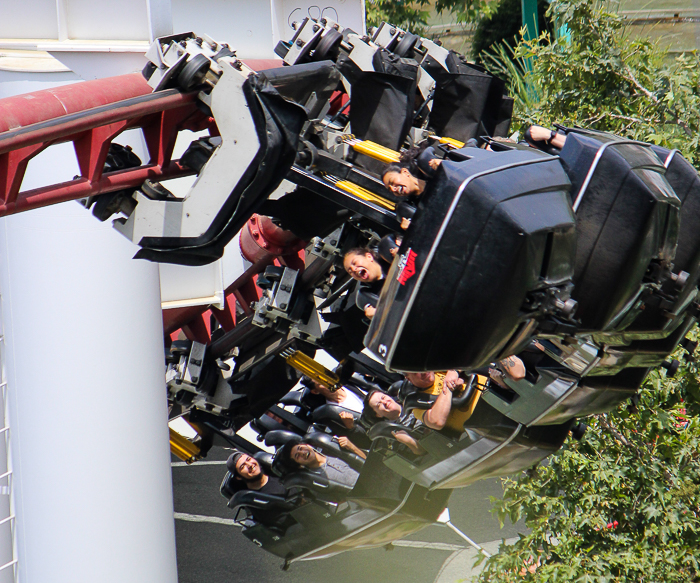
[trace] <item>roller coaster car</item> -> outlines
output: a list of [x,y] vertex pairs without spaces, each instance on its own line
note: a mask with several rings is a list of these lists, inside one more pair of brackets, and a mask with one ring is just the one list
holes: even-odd
[[377,312],[365,339],[366,346],[386,362],[387,368],[406,371],[461,369],[470,370],[518,352],[540,327],[553,331],[572,332],[576,328],[570,317],[576,305],[569,300],[576,243],[575,221],[568,195],[570,183],[557,159],[532,149],[515,149],[500,153],[474,148],[453,151],[443,163],[422,196],[415,216],[393,263],[382,291]]
[[[253,73],[243,67],[228,49],[217,52],[208,50],[190,34],[162,38],[155,42],[148,54],[152,66],[143,72],[156,92],[175,86],[188,91],[199,87],[201,104],[215,118],[217,131],[216,146],[203,151],[201,139],[183,157],[200,175],[185,198],[161,196],[155,191],[137,192],[135,212],[115,222],[115,228],[141,247],[137,257],[155,261],[195,265],[206,264],[222,256],[225,246],[266,199],[279,185],[294,162],[300,133],[305,122],[320,113],[340,81],[340,75],[331,62],[302,64],[292,68]],[[180,56],[176,64],[171,62],[172,52]]]
[[[243,534],[264,549],[286,560],[288,564],[296,560],[327,557],[350,549],[382,546],[434,523],[447,504],[451,491],[432,493],[398,476],[383,465],[383,455],[370,452],[367,461],[361,466],[358,480],[352,489],[329,483],[325,477],[304,470],[286,475],[283,481],[292,493],[290,500],[268,500],[243,492],[235,493],[229,504],[237,513],[237,519],[244,527]],[[256,509],[267,502],[277,505],[280,520],[285,522],[285,529],[239,516],[244,509],[247,515],[254,515]],[[325,453],[348,460],[347,456],[325,438],[312,434],[306,438]],[[276,433],[268,438],[270,442],[281,443],[295,434]]]
[[656,146],[651,146],[666,168],[665,176],[680,201],[680,226],[678,231],[676,252],[673,261],[673,273],[662,284],[657,294],[647,302],[646,308],[625,331],[627,338],[644,338],[643,332],[649,330],[663,330],[670,333],[680,325],[683,319],[679,317],[698,296],[697,284],[700,277],[700,178],[694,167],[676,150],[672,151]]
[[[626,368],[617,374],[608,368],[596,369],[601,360],[598,348],[589,343],[580,345],[568,352],[561,347],[561,341],[540,340],[545,350],[531,369],[533,373],[517,381],[504,376],[505,389],[491,383],[491,389],[483,394],[483,400],[511,420],[530,426],[563,424],[575,418],[580,418],[610,410],[634,395],[643,381],[649,368]],[[586,361],[580,358],[581,354],[589,354]],[[604,376],[593,376],[596,372]]]
[[[667,280],[673,279],[671,270],[678,239],[681,203],[664,176],[666,170],[650,145],[623,139],[609,134],[585,130],[567,130],[566,142],[560,153],[560,160],[572,183],[573,208],[576,213],[577,237],[573,298],[579,302],[577,317],[581,320],[582,330],[604,333],[625,330],[628,340],[634,339],[634,322],[646,307],[653,309],[664,296],[659,290]],[[640,332],[639,338],[664,337],[673,321],[673,316],[653,325],[652,329]]]
[[[573,424],[573,420],[561,424],[544,427],[527,427],[508,418],[481,399],[464,425],[464,431],[460,434],[443,430],[435,431],[425,427],[414,430],[407,429],[404,425],[389,421],[381,421],[370,428],[369,435],[373,441],[385,440],[392,446],[396,445],[394,433],[403,430],[416,440],[426,453],[419,457],[402,447],[394,447],[385,453],[384,464],[401,476],[429,490],[438,490],[462,487],[485,478],[508,475],[529,468],[560,448]],[[372,449],[378,449],[376,443]]]

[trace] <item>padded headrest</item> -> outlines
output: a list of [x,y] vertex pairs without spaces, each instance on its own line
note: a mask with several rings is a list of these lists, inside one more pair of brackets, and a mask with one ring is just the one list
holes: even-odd
[[407,219],[412,220],[417,210],[415,206],[405,201],[400,201],[396,206],[396,215],[399,222],[403,219]]
[[265,443],[267,446],[280,447],[292,439],[301,439],[302,436],[292,431],[284,429],[276,429],[265,434]]
[[312,413],[312,418],[315,423],[325,424],[329,421],[336,423],[342,426],[343,424],[340,414],[342,412],[348,412],[352,414],[354,419],[359,419],[360,413],[348,410],[339,405],[328,403],[315,409]]
[[304,395],[302,391],[292,390],[280,399],[280,403],[284,405],[288,405],[302,407],[304,406],[302,400]]
[[[396,237],[392,234],[388,234],[383,237],[380,241],[378,249],[378,253],[381,258],[388,263],[392,263],[394,256],[395,252],[398,250],[399,246],[396,241]],[[393,255],[392,250],[394,253]]]
[[258,433],[262,436],[265,436],[268,432],[281,429],[284,427],[277,421],[268,415],[262,415],[255,419],[250,422],[250,427],[254,429]]
[[393,382],[390,386],[387,391],[389,395],[396,399],[398,398],[401,391],[402,386],[409,381],[404,379]]
[[377,384],[369,380],[364,376],[360,373],[354,372],[348,382],[345,388],[357,388],[358,390],[354,392],[360,396],[363,392],[366,394],[372,390],[379,389],[381,390],[381,387]]
[[271,471],[271,467],[274,457],[274,455],[268,452],[260,451],[253,456],[258,462],[261,466],[263,472],[269,475]]
[[229,500],[238,492],[246,488],[245,483],[240,480],[236,479],[232,473],[227,471],[222,481],[220,488],[220,492],[222,496]]

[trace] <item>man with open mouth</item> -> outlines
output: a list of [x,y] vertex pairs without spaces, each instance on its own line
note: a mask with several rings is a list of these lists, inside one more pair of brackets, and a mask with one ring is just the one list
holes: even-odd
[[300,439],[294,439],[285,444],[278,453],[288,467],[295,469],[304,469],[326,477],[331,483],[342,484],[352,488],[358,480],[359,473],[343,460],[336,457],[323,455],[307,443]]

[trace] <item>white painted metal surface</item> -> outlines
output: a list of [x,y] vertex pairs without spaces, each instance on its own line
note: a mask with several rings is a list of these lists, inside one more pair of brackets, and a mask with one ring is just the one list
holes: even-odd
[[[136,248],[74,202],[0,219],[0,390],[0,413],[7,405],[9,431],[0,417],[0,583],[176,582],[177,578],[163,362],[163,347],[158,268],[155,264],[131,260]],[[286,0],[97,0],[0,0],[0,98],[77,81],[127,73],[141,68],[147,44],[156,37],[186,30],[200,31],[230,43],[242,58],[273,58],[276,41],[289,38],[291,21],[309,14],[311,3]],[[70,178],[79,171],[70,145],[50,148],[31,162],[22,189]],[[335,20],[335,14],[359,33],[364,32],[364,0],[334,0],[319,8]],[[217,268],[221,278],[211,289],[226,287],[244,268],[235,239]],[[172,294],[180,299],[202,292],[194,289]]]
[[[10,509],[1,486],[12,486],[16,552],[2,530],[14,522],[0,523],[0,568],[7,557],[17,557],[17,580],[32,583],[151,581],[169,583],[177,581],[163,359],[163,348],[158,269],[155,264],[133,260],[134,247],[113,233],[110,225],[98,222],[75,201],[0,220],[0,291],[2,302],[4,380],[7,384],[12,478],[0,478],[0,521]],[[25,189],[70,178],[79,171],[71,144],[49,147],[30,163],[23,185]],[[13,76],[16,94],[54,86],[57,74],[26,74],[24,85],[17,73],[0,73]],[[2,443],[0,439],[0,477],[3,473]]]
[[15,539],[14,535],[15,523],[11,484],[13,479],[9,451],[9,446],[11,435],[9,431],[9,420],[6,407],[8,387],[6,371],[6,347],[2,315],[2,309],[3,297],[0,291],[0,446],[0,474],[4,476],[0,481],[0,583],[11,583],[15,582],[16,560]]
[[0,220],[0,287],[2,291],[10,417],[12,430],[11,451],[13,459],[19,576],[22,582],[169,582],[177,581],[163,362],[162,331],[157,266],[131,259],[133,248],[73,202]]
[[187,195],[182,202],[152,200],[137,192],[136,198],[138,205],[125,223],[114,223],[114,228],[137,244],[143,237],[198,237],[206,232],[228,198],[233,188],[252,162],[260,147],[255,126],[242,89],[246,77],[226,62],[220,61],[222,74],[210,95],[210,107],[217,121],[217,125],[223,142],[210,158]]

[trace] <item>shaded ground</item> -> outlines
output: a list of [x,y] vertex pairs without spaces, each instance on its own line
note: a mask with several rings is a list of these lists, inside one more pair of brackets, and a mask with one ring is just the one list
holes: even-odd
[[[407,540],[441,544],[426,548],[399,546],[390,551],[379,549],[347,552],[324,560],[295,563],[287,573],[280,570],[282,561],[259,548],[245,538],[237,526],[177,520],[176,525],[179,582],[184,583],[276,583],[315,583],[325,581],[336,583],[368,583],[372,581],[387,583],[432,583],[447,560],[465,544],[456,534],[443,527],[430,527],[411,536]],[[224,499],[219,493],[219,485],[226,471],[224,465],[196,465],[178,466],[172,467],[175,513],[233,519]],[[489,496],[501,494],[498,480],[488,480],[457,491],[452,495],[449,506],[453,523],[479,543],[515,536],[519,529],[508,525],[501,530],[496,519],[489,512]],[[215,447],[206,461],[225,460],[229,452]]]

